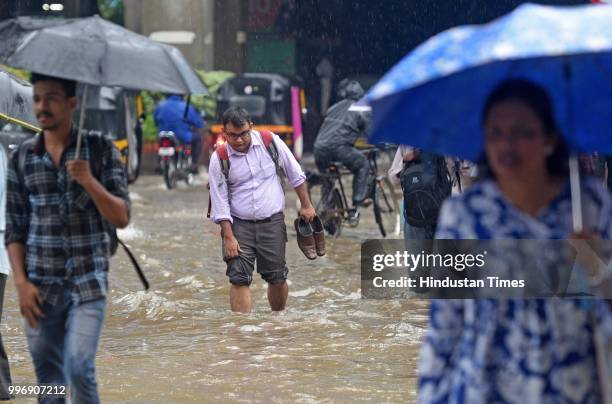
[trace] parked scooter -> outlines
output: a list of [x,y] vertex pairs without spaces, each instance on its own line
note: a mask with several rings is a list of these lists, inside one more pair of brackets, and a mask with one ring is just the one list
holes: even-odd
[[164,181],[168,190],[175,188],[178,181],[183,180],[189,185],[193,184],[194,179],[194,175],[191,171],[192,163],[192,153],[190,144],[182,144],[173,132],[169,131],[161,131],[158,135],[158,155],[160,167]]

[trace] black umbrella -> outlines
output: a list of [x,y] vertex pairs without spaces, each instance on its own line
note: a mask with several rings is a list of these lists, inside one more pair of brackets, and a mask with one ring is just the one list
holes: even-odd
[[208,92],[193,69],[177,48],[154,41],[101,18],[97,15],[93,17],[51,21],[22,17],[0,23],[0,60],[9,65],[39,73],[95,85],[115,86],[131,89],[183,94]]
[[[6,21],[0,24],[0,61],[12,66],[51,76],[73,80],[87,84],[102,86],[115,86],[131,89],[183,94],[208,92],[193,69],[177,48],[156,42],[96,16],[91,17],[52,21],[46,21],[23,17]],[[79,123],[79,137],[77,143],[77,157],[80,151],[81,137],[85,108],[81,108]],[[85,105],[87,98],[87,86],[85,86],[81,102]]]
[[[103,19],[97,16],[87,18],[49,21],[22,17],[0,23],[0,61],[12,66],[51,76],[73,80],[84,83],[81,99],[81,105],[88,105],[87,95],[89,86],[110,86],[136,90],[146,90],[180,94],[207,93],[206,89],[195,72],[177,48],[156,42]],[[80,108],[79,129],[76,150],[77,159],[79,154],[86,108]],[[148,283],[134,257],[124,245],[145,288],[148,289]]]

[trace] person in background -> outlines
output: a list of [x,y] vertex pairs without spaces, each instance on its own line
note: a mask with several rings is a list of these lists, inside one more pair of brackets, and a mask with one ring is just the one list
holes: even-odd
[[[603,403],[602,385],[609,382],[598,369],[597,358],[598,346],[594,341],[595,333],[612,339],[612,308],[604,299],[545,299],[489,299],[433,300],[430,309],[430,321],[421,350],[418,397],[420,403],[457,403],[461,402],[492,403],[518,402],[525,403]],[[448,199],[442,207],[436,233],[436,239],[609,239],[612,234],[612,198],[599,181],[584,179],[582,195],[585,212],[585,233],[573,234],[568,165],[568,150],[555,122],[551,101],[546,91],[532,82],[520,79],[512,79],[500,83],[489,96],[482,113],[484,152],[481,179],[462,194]],[[610,290],[610,275],[607,268],[600,268],[588,278],[593,290]]]
[[[319,172],[325,173],[332,162],[339,161],[349,168],[353,175],[352,192],[352,199],[354,207],[369,205],[372,201],[366,197],[367,189],[367,178],[369,171],[369,165],[366,157],[354,145],[358,137],[366,133],[369,118],[366,113],[350,111],[349,108],[365,93],[357,81],[344,81],[339,95],[344,98],[330,107],[319,130],[314,146],[315,161]],[[331,187],[328,180],[323,182],[323,195],[329,195]],[[326,208],[331,207],[329,199],[326,204]]]
[[[181,95],[172,94],[167,96],[167,99],[159,103],[154,112],[154,119],[159,131],[172,131],[177,137],[182,144],[191,144],[192,158],[192,165],[191,169],[193,173],[198,173],[198,162],[202,147],[202,139],[204,124],[204,117],[191,105],[187,106],[187,104]],[[187,114],[185,113],[187,108]]]
[[[438,169],[441,174],[435,183],[440,188],[434,197],[442,200],[450,195],[452,187],[448,182],[453,183],[453,176],[457,174],[457,181],[454,183],[458,190],[460,189],[460,181],[457,160],[453,158],[438,158],[437,156],[427,153],[423,154],[420,150],[404,145],[400,145],[397,150],[393,161],[388,171],[388,176],[393,184],[397,185],[401,185],[404,197],[402,202],[404,207],[402,210],[404,221],[404,238],[408,249],[409,240],[433,240],[435,231],[435,222],[430,224],[419,226],[411,225],[406,214],[406,189],[412,185],[407,183],[409,178],[402,175],[410,165],[418,163],[426,163],[422,160],[428,159],[432,166]],[[435,211],[436,218],[439,211]],[[425,203],[430,203],[430,201],[425,201]]]
[[330,102],[333,96],[333,87],[334,67],[328,56],[324,56],[321,60],[317,65],[315,70],[317,75],[320,79],[321,91],[321,111],[325,112],[329,109]]
[[[388,171],[388,176],[394,185],[402,185],[400,177],[402,171],[406,165],[414,161],[420,153],[419,150],[405,145],[400,145],[397,150],[393,161]],[[433,226],[429,228],[417,228],[412,226],[406,221],[405,210],[402,208],[402,216],[404,219],[404,238],[408,244],[408,240],[420,239],[423,240],[429,239],[429,240],[433,239],[435,229]],[[402,200],[402,205],[403,207],[406,201]]]

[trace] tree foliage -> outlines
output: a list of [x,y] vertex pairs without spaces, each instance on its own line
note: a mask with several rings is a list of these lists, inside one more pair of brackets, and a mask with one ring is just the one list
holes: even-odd
[[99,9],[102,17],[119,25],[124,26],[124,9],[123,0],[97,0]]

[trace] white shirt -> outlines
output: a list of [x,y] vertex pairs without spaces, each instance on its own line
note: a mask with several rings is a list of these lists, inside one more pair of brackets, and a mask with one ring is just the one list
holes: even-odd
[[413,148],[409,146],[403,145],[399,145],[399,146],[394,157],[394,159],[388,171],[388,176],[391,182],[395,185],[399,185],[400,183],[399,175],[403,167],[403,158],[406,153],[413,150]]
[[[226,145],[230,161],[229,178],[231,186],[231,200],[229,199],[227,185],[219,160],[215,152],[210,160],[209,169],[210,192],[212,204],[211,219],[216,223],[226,220],[233,221],[232,216],[247,220],[261,220],[283,211],[285,206],[285,198],[283,189],[276,172],[276,166],[264,144],[258,131],[252,130],[251,135],[251,144],[247,153],[241,153],[232,149],[227,143]],[[304,182],[306,178],[300,166],[287,146],[277,135],[273,135],[273,140],[279,153],[279,161],[292,187],[296,188]]]

